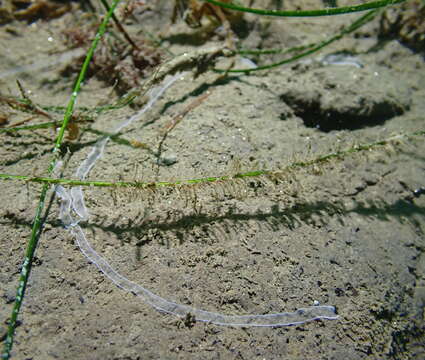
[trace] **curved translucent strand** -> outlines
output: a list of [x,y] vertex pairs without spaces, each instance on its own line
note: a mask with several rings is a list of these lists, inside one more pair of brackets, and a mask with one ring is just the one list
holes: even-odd
[[[84,255],[93,263],[111,280],[119,287],[138,296],[159,311],[183,317],[190,314],[198,321],[208,322],[219,325],[238,326],[261,326],[266,327],[295,325],[318,319],[337,319],[334,306],[313,306],[299,309],[294,312],[286,312],[270,314],[244,315],[227,315],[198,309],[169,301],[157,295],[140,285],[131,281],[117,272],[107,261],[92,248],[78,222],[82,219],[88,219],[88,210],[85,205],[83,192],[81,187],[73,187],[69,193],[63,186],[59,185],[55,187],[56,194],[61,198],[60,217],[62,221],[75,237],[77,244]],[[84,179],[101,156],[110,137],[104,137],[97,142],[88,156],[79,167],[76,174],[80,179]],[[121,124],[115,129],[116,133],[142,115],[152,106],[168,87],[172,85],[183,74],[179,74],[170,78],[166,78],[162,86],[153,90],[150,94],[150,100],[142,110]],[[81,219],[75,219],[71,213],[71,205],[75,213]]]
[[208,322],[219,325],[238,326],[285,326],[299,324],[318,319],[337,319],[334,306],[313,306],[299,309],[294,312],[287,312],[270,314],[248,315],[229,315],[201,310],[188,306],[175,303],[167,300],[155,294],[138,284],[131,281],[114,270],[106,260],[102,257],[91,247],[84,234],[80,226],[76,225],[71,230],[77,241],[77,243],[84,255],[92,262],[110,279],[119,287],[138,296],[158,310],[164,312],[182,317],[190,314],[198,321]]

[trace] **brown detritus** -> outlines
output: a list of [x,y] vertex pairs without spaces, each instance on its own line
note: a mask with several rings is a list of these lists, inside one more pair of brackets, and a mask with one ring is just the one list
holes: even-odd
[[8,115],[6,113],[0,112],[0,127],[2,127],[6,125],[8,123],[9,119]]
[[74,121],[70,121],[67,126],[67,140],[75,140],[77,139],[80,132],[78,124]]
[[405,45],[415,51],[424,52],[425,50],[425,3],[420,0],[414,0],[403,3],[396,7],[391,7],[385,10],[382,15],[380,21],[380,28],[378,36],[381,38],[395,38]]
[[[35,130],[37,125],[44,125],[48,124],[48,126],[40,126],[40,128],[51,128],[56,129],[60,124],[54,116],[41,108],[30,100],[19,82],[18,85],[20,87],[21,93],[24,98],[20,99],[8,96],[0,95],[0,104],[6,106],[21,113],[29,113],[33,115],[23,119],[9,124],[11,113],[6,111],[0,111],[0,127],[2,127],[6,130],[10,128],[11,132],[13,129],[23,125],[34,125]],[[82,113],[76,112],[78,113],[73,114],[69,122],[66,130],[67,132],[67,140],[76,140],[80,133],[80,125],[91,121],[90,117]],[[36,123],[28,124],[30,121],[38,119],[41,115],[51,121],[48,123]],[[9,126],[5,127],[7,123]]]
[[118,75],[119,82],[118,83],[118,87],[123,93],[142,85],[142,81],[153,72],[154,68],[160,64],[163,56],[163,53],[157,48],[147,45],[145,41],[138,42],[138,49],[132,49],[129,54],[115,65],[114,70]]
[[[205,93],[199,96],[194,100],[187,106],[178,114],[171,119],[164,127],[161,132],[162,136],[160,141],[159,141],[157,153],[157,165],[164,161],[162,161],[161,156],[163,145],[168,135],[183,119],[186,115],[188,113],[201,104],[211,93],[211,91],[206,91]],[[158,174],[159,168],[157,168],[157,176]]]
[[147,11],[152,9],[151,5],[142,0],[127,0],[123,8],[122,6],[119,10],[119,11],[122,21],[126,21],[128,19],[132,17],[135,17],[136,14],[140,16],[142,14]]
[[[162,51],[150,45],[146,39],[140,36],[134,39],[129,35],[117,17],[113,14],[113,18],[116,27],[125,40],[119,38],[118,34],[107,40],[103,38],[100,42],[94,55],[88,71],[88,76],[94,75],[98,78],[107,82],[111,85],[121,94],[125,93],[131,89],[141,86],[141,81],[148,76],[152,72],[153,68],[160,64],[162,57]],[[96,33],[98,25],[97,21],[92,21],[85,25],[78,26],[68,29],[63,32],[65,36],[65,43],[72,48],[77,47],[89,47]],[[76,73],[85,59],[82,55],[76,62],[65,69],[65,73],[69,72]],[[136,7],[140,7],[144,4],[140,2],[129,7],[128,11],[133,12]],[[109,7],[106,1],[101,0],[107,10]]]
[[[130,43],[124,41],[116,34],[107,41],[103,39],[99,42],[98,48],[95,52],[88,70],[87,77],[94,76],[115,86],[120,95],[132,91],[131,98],[144,94],[153,86],[161,82],[166,76],[185,71],[195,69],[195,77],[204,72],[212,66],[217,58],[221,56],[229,56],[235,53],[227,47],[223,46],[199,49],[192,52],[179,55],[166,62],[163,61],[164,53],[161,49],[151,45],[148,40],[143,37],[132,39]],[[71,28],[63,32],[65,36],[65,43],[72,48],[79,47],[88,47],[95,35],[98,24],[94,21],[89,24]],[[63,74],[76,73],[85,59],[83,55],[63,70]]]
[[136,148],[139,148],[147,150],[151,150],[151,148],[145,143],[143,143],[137,140],[131,139],[129,141],[132,146]]
[[70,11],[72,7],[70,2],[65,2],[49,0],[5,0],[3,7],[0,8],[0,24],[4,24],[14,20],[25,20],[28,22],[32,22],[40,19],[47,20],[59,17]]
[[[137,45],[132,39],[128,33],[125,29],[121,24],[121,23],[115,15],[116,14],[112,13],[112,18],[116,27],[121,33],[129,44],[133,47],[133,49],[139,50],[138,46]],[[100,0],[104,7],[107,12],[111,9],[106,1],[107,0]]]
[[162,131],[164,139],[179,123],[180,123],[187,114],[188,113],[201,104],[211,93],[211,91],[208,91],[203,94],[199,96],[194,100],[185,108],[177,115],[170,120],[164,127]]
[[[233,38],[235,38],[231,25],[236,22],[239,22],[242,16],[242,12],[235,12],[210,3],[197,0],[175,0],[171,21],[174,23],[179,16],[192,28],[200,28],[202,25],[202,19],[207,18],[215,25],[219,24],[223,26],[226,34],[226,44],[228,48],[235,49]],[[223,0],[223,2],[231,3],[231,0]]]
[[[81,112],[77,111],[71,117],[68,123],[68,125],[66,129],[67,133],[66,139],[70,141],[77,140],[79,136],[81,133],[81,125],[84,125],[93,122],[93,118],[85,112]],[[94,132],[93,129],[85,127],[83,130]]]
[[[129,43],[116,37],[112,37],[107,40],[104,38],[100,41],[88,70],[88,77],[95,76],[111,85],[116,85],[116,89],[119,94],[123,94],[134,88],[141,86],[143,79],[150,75],[155,67],[161,63],[163,55],[161,50],[150,45],[146,39],[142,38],[135,38]],[[96,33],[97,24],[93,22],[91,24],[72,28],[63,32],[65,38],[65,42],[70,48],[81,47],[88,48]],[[85,55],[83,55],[63,70],[63,74],[77,73],[83,63]]]
[[18,110],[22,112],[25,112],[43,116],[51,120],[52,116],[48,113],[37,106],[31,101],[27,98],[26,97],[25,101],[19,100],[15,98],[7,96],[4,96],[0,94],[0,103],[2,103],[6,104],[13,109]]
[[21,82],[17,79],[16,82],[18,86],[22,96],[25,101],[25,103],[26,109],[35,114],[43,116],[49,119],[52,119],[51,115],[45,111],[43,110],[32,101],[28,95],[28,93],[24,88]]
[[25,124],[34,119],[36,118],[34,116],[30,116],[32,117],[29,117],[25,119],[18,122],[14,122],[10,127],[17,127]]
[[0,25],[3,25],[8,23],[14,20],[13,11],[11,11],[4,7],[0,7]]
[[71,27],[66,27],[62,32],[64,42],[67,47],[72,48],[84,47],[89,46],[94,37],[96,33],[98,24],[95,15],[83,14],[84,20],[84,24],[82,21],[83,19],[79,19],[78,23]]

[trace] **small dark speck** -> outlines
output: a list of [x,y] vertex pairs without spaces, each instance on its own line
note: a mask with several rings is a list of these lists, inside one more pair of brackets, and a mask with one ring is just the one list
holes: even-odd
[[340,288],[336,288],[335,290],[335,294],[339,297],[344,295],[344,290],[343,290]]
[[84,299],[80,294],[79,299],[80,303],[83,304],[85,303],[85,300]]
[[330,260],[331,265],[332,264],[340,265],[338,261],[332,258]]

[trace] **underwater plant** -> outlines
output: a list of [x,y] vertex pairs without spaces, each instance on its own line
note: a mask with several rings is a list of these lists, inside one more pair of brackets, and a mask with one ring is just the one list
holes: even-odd
[[[350,155],[360,153],[371,153],[374,149],[402,146],[403,142],[424,137],[425,132],[421,130],[405,134],[398,134],[364,144],[354,144],[344,149],[337,149],[321,155],[314,154],[313,158],[291,161],[289,165],[274,169],[254,168],[248,170],[236,169],[229,174],[165,181],[142,181],[136,180],[108,181],[86,180],[87,175],[102,156],[108,142],[116,141],[127,146],[145,150],[157,158],[157,163],[163,166],[172,165],[174,160],[163,156],[161,147],[165,140],[188,113],[201,104],[210,93],[202,94],[164,127],[158,149],[146,143],[127,139],[123,133],[124,127],[141,118],[174,83],[188,76],[191,70],[197,75],[209,72],[213,65],[224,57],[232,57],[238,54],[258,56],[268,54],[281,54],[286,52],[280,49],[264,50],[233,49],[226,46],[218,46],[176,56],[167,62],[156,58],[147,78],[142,83],[138,77],[136,83],[122,82],[118,91],[126,94],[116,103],[84,110],[75,111],[75,104],[95,52],[120,1],[114,0],[107,12],[88,50],[66,108],[55,109],[63,113],[63,120],[58,122],[51,119],[53,111],[51,107],[36,105],[28,98],[1,97],[2,102],[18,111],[41,115],[48,118],[48,122],[0,128],[0,132],[11,134],[29,130],[59,127],[46,176],[0,174],[0,178],[42,184],[42,189],[21,271],[15,303],[9,322],[2,359],[10,358],[19,313],[24,297],[43,223],[43,214],[50,186],[54,184],[54,192],[61,201],[59,217],[63,224],[75,238],[85,256],[118,286],[140,297],[159,310],[180,316],[189,323],[197,320],[224,325],[255,326],[278,326],[299,324],[316,319],[334,319],[338,317],[333,306],[315,304],[307,308],[303,307],[294,312],[272,313],[253,315],[229,316],[166,300],[123,276],[92,248],[79,224],[88,219],[88,212],[83,195],[83,187],[111,189],[111,197],[129,190],[131,196],[140,196],[146,202],[155,202],[160,197],[176,194],[192,205],[195,210],[199,203],[198,198],[209,192],[217,197],[240,196],[241,192],[254,191],[254,197],[262,193],[260,188],[291,182],[291,177],[302,171],[322,171],[321,166],[342,162]],[[398,3],[403,1],[383,0],[353,6],[306,11],[284,11],[247,8],[228,2],[205,0],[217,9],[225,8],[246,13],[269,16],[324,16],[371,10],[335,34],[320,42],[287,50],[291,57],[274,63],[261,66],[216,68],[218,82],[233,74],[240,73],[249,74],[290,63],[315,53],[332,43],[357,30],[377,15],[379,8]],[[135,114],[108,132],[97,132],[102,137],[95,142],[91,153],[82,161],[73,177],[63,177],[59,174],[65,169],[64,159],[66,155],[62,144],[67,130],[71,139],[79,138],[77,133],[100,114],[114,111],[135,102],[136,98],[145,104]],[[107,60],[115,71],[129,58],[115,62],[107,55]],[[94,64],[93,73],[101,72],[104,78],[110,69],[99,69]],[[343,205],[337,204],[330,211],[344,211]],[[132,47],[131,61],[137,61],[137,54]],[[118,46],[110,42],[106,44],[116,51]],[[289,216],[288,223],[299,221]],[[203,14],[198,12],[198,22]],[[64,186],[70,186],[69,192]],[[124,46],[120,50],[124,52]]]

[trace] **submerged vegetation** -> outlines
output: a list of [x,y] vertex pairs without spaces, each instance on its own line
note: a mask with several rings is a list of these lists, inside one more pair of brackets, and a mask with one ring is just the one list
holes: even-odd
[[[199,27],[205,17],[216,26],[221,24],[225,31],[222,46],[198,49],[192,52],[174,56],[161,46],[161,39],[146,36],[134,38],[126,32],[124,22],[134,12],[147,10],[138,1],[127,1],[121,9],[122,20],[113,14],[121,1],[115,0],[109,5],[104,1],[99,1],[106,11],[102,21],[96,15],[87,23],[67,29],[64,33],[65,43],[70,47],[86,47],[86,54],[77,58],[61,72],[63,76],[71,76],[80,69],[67,106],[47,106],[33,102],[20,84],[21,98],[0,95],[0,136],[7,134],[23,134],[27,131],[46,132],[45,128],[57,130],[52,155],[46,177],[32,174],[0,174],[0,179],[40,183],[42,188],[20,275],[15,304],[9,321],[2,359],[10,359],[19,314],[25,294],[37,245],[43,226],[43,218],[50,185],[56,185],[56,193],[64,203],[71,200],[62,186],[78,189],[82,186],[111,188],[111,192],[130,191],[146,201],[155,202],[157,198],[167,195],[174,191],[191,203],[196,210],[201,193],[219,193],[236,197],[257,186],[278,186],[283,183],[291,183],[291,177],[299,171],[318,172],[325,170],[325,164],[342,161],[349,156],[376,151],[388,151],[425,136],[425,130],[398,134],[364,144],[356,142],[351,146],[320,155],[312,153],[307,159],[295,160],[288,165],[275,169],[255,168],[252,164],[248,170],[240,168],[225,175],[213,174],[204,177],[163,181],[150,180],[114,181],[85,179],[95,160],[90,163],[73,178],[60,177],[62,162],[66,156],[66,146],[72,148],[83,132],[91,132],[101,136],[104,142],[93,155],[96,159],[102,155],[103,148],[108,140],[147,152],[156,158],[158,167],[173,165],[173,159],[162,157],[162,146],[166,138],[180,123],[189,112],[202,104],[209,95],[209,89],[202,93],[180,113],[173,118],[163,127],[158,146],[130,139],[118,129],[108,133],[95,130],[91,126],[100,115],[128,106],[140,106],[149,102],[150,91],[159,85],[162,92],[167,87],[161,82],[171,75],[178,77],[191,70],[196,76],[211,71],[217,72],[217,83],[234,74],[249,74],[274,68],[287,64],[316,53],[332,43],[356,31],[377,16],[381,16],[381,37],[397,36],[409,46],[423,52],[423,23],[418,14],[423,14],[424,3],[415,2],[418,12],[409,13],[406,17],[391,17],[391,13],[382,12],[381,8],[404,2],[404,0],[380,0],[358,5],[312,10],[272,10],[244,7],[230,1],[201,0],[197,1],[177,1],[171,20],[175,21],[179,13],[191,27]],[[241,18],[228,10],[265,16],[288,17],[310,17],[335,15],[363,11],[368,11],[332,36],[319,42],[285,49],[238,49],[234,28]],[[10,6],[1,9],[1,14],[5,14],[3,24],[15,19],[32,21],[39,17],[47,19],[57,17],[70,10],[72,6],[68,3],[59,7],[50,1],[29,1],[26,9],[17,9],[18,3],[12,0],[6,3]],[[82,83],[91,75],[113,86],[121,98],[116,102],[89,108],[75,107]],[[241,68],[234,65],[236,55],[257,58],[269,55],[286,56],[283,60]],[[148,302],[160,309],[185,317],[194,313],[194,309],[176,304],[157,305],[149,296]],[[322,314],[304,315],[287,322],[261,323],[272,326],[297,323],[317,318],[332,318],[327,308]],[[109,270],[99,265],[100,260],[81,249],[108,276]],[[138,294],[146,289],[131,290],[131,284],[121,285],[110,276],[119,286]],[[233,319],[224,321],[220,314],[214,314],[218,319],[215,323],[234,324]],[[215,322],[211,316],[203,318],[200,310],[194,318]],[[17,114],[24,117],[10,124],[9,118]],[[69,209],[61,214],[61,220],[71,217]],[[223,58],[228,61],[219,67],[215,64]],[[342,206],[336,206],[329,211],[343,211]],[[84,239],[74,228],[77,239]],[[44,118],[44,122],[32,121],[36,118]],[[108,25],[113,19],[116,23],[115,27]],[[253,196],[260,196],[254,191]]]

